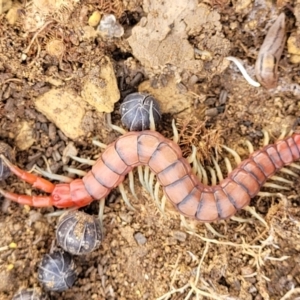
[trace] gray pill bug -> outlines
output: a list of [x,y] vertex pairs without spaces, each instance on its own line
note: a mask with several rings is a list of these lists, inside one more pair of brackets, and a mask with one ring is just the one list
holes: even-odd
[[[13,150],[9,145],[5,143],[0,141],[0,154],[2,154],[11,161],[14,161],[14,154]],[[4,180],[8,177],[9,177],[11,172],[10,171],[6,164],[0,158],[0,181]]]
[[90,253],[99,247],[101,243],[102,239],[102,234],[99,219],[93,216],[87,214],[81,211],[74,210],[66,213],[61,216],[58,222],[56,230],[56,237],[58,245],[66,251],[72,254],[77,255],[82,255]]
[[152,106],[152,113],[155,126],[160,122],[161,116],[159,105],[156,99],[152,96],[146,93],[140,93],[136,92],[138,93],[133,93],[126,96],[122,103],[120,107],[120,113],[122,117],[122,122],[125,127],[130,131],[141,131],[145,130],[150,129],[151,125],[150,118],[151,117],[150,110]]
[[47,295],[43,294],[35,289],[22,289],[13,296],[12,300],[47,300],[49,299]]
[[43,258],[39,266],[38,271],[38,279],[45,289],[49,291],[62,292],[72,287],[77,278],[76,270],[76,266],[72,257],[69,253],[65,252],[62,250],[57,250],[50,254],[46,254]]

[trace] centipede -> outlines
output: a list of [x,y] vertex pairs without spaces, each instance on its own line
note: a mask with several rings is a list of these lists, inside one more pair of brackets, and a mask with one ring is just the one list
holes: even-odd
[[283,167],[300,159],[300,134],[296,133],[252,153],[248,158],[243,161],[217,185],[212,186],[204,185],[192,171],[190,164],[183,156],[179,145],[155,131],[147,130],[138,132],[129,132],[116,139],[113,143],[109,144],[103,153],[84,177],[75,179],[69,183],[61,183],[55,184],[37,175],[29,173],[12,164],[9,160],[2,155],[1,157],[13,173],[26,182],[41,190],[51,194],[47,196],[32,196],[16,194],[8,191],[0,190],[1,194],[7,198],[18,203],[38,207],[54,206],[59,208],[70,207],[82,207],[105,197],[124,180],[126,175],[136,167],[143,165],[148,166],[156,175],[166,197],[182,215],[203,222],[211,222],[229,218],[250,203],[250,199],[256,196],[267,180]]

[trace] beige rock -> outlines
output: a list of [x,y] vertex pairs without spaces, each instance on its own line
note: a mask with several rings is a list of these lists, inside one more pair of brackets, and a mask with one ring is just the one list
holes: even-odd
[[89,18],[88,22],[89,26],[95,27],[96,26],[99,24],[101,17],[101,13],[98,11],[94,11],[90,17]]
[[9,10],[6,15],[6,19],[7,19],[9,24],[13,26],[20,17],[20,15],[19,11],[21,8],[22,7],[20,3],[17,2],[13,4],[13,5]]
[[120,98],[120,93],[117,85],[117,81],[114,72],[113,66],[108,57],[104,57],[101,62],[100,66],[93,69],[90,75],[85,82],[83,86],[82,95],[83,99],[87,102],[99,112],[104,112],[109,113],[114,110],[114,105]]
[[[183,69],[195,74],[200,73],[203,69],[203,60],[195,58],[195,51],[194,47],[188,40],[190,35],[198,35],[201,31],[205,32],[209,32],[210,28],[218,32],[222,29],[219,12],[210,9],[210,7],[204,4],[198,4],[198,0],[177,1],[175,5],[173,0],[157,1],[143,0],[143,8],[147,15],[132,30],[132,35],[127,39],[132,49],[133,55],[140,61],[147,71],[157,74],[161,73],[164,68],[172,66],[171,69],[176,70],[179,74]],[[220,65],[220,55],[217,53],[212,53],[215,63]],[[206,45],[199,44],[198,50],[202,50],[207,49]],[[228,55],[228,49],[224,56]],[[210,35],[207,39],[211,39]]]
[[298,35],[292,34],[289,38],[287,42],[288,49],[288,53],[291,54],[290,59],[291,63],[298,64],[300,61],[300,39]]
[[15,143],[18,148],[23,151],[31,147],[35,141],[34,134],[33,125],[32,121],[31,123],[25,122],[27,121],[23,121],[18,124],[17,125],[17,133],[15,137]]
[[244,10],[250,5],[251,5],[251,2],[253,1],[249,0],[238,0],[236,4],[235,5],[235,10],[236,12],[240,12]]
[[0,14],[4,13],[10,9],[12,5],[12,0],[1,0],[0,3]]
[[290,62],[294,64],[299,64],[300,62],[300,55],[291,55],[290,58]]
[[63,89],[53,89],[39,97],[35,101],[35,105],[36,109],[42,113],[62,131],[65,135],[71,139],[76,139],[84,135],[88,133],[83,129],[82,122],[85,116],[86,112],[86,103],[82,99],[82,98],[76,95],[72,91],[68,91]]
[[300,37],[298,37],[295,35],[291,35],[288,40],[287,43],[288,49],[288,53],[298,55],[300,55]]
[[154,96],[158,100],[160,107],[162,113],[168,113],[173,114],[184,111],[184,115],[185,114],[191,113],[191,107],[193,107],[192,103],[193,99],[192,96],[187,93],[181,93],[179,89],[177,88],[175,80],[173,78],[168,81],[168,83],[165,87],[161,87],[158,89],[152,88],[149,81],[145,81],[139,85],[138,92],[147,92]]

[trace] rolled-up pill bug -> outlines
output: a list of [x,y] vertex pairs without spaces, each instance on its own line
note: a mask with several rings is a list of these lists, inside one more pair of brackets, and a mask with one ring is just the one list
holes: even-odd
[[76,211],[70,211],[62,215],[59,220],[56,230],[56,237],[58,245],[68,252],[75,255],[80,255],[87,254],[91,252],[100,246],[102,239],[102,234],[99,219],[80,211],[74,210]]
[[47,295],[43,294],[35,289],[22,289],[13,296],[12,300],[47,300],[49,299]]
[[150,114],[151,102],[152,104],[152,112],[155,125],[159,123],[161,116],[159,105],[156,99],[149,94],[136,92],[138,93],[133,93],[126,96],[122,103],[120,107],[120,113],[122,117],[121,119],[124,126],[130,131],[141,131],[146,130],[150,128]]
[[46,254],[43,258],[39,266],[38,271],[38,279],[45,289],[49,291],[61,292],[66,290],[73,286],[74,283],[77,278],[76,270],[76,266],[72,257],[69,253],[65,252],[62,250],[57,250],[50,254]]
[[[11,161],[14,161],[14,154],[13,150],[9,145],[5,143],[0,141],[0,154],[2,154]],[[0,159],[0,181],[4,180],[8,177],[9,177],[11,172],[10,171],[7,165]]]

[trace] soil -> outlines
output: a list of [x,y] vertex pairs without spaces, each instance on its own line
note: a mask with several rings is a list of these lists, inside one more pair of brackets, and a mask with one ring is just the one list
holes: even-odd
[[[209,175],[209,166],[214,167],[212,157],[216,157],[223,173],[227,174],[224,159],[227,155],[235,167],[234,159],[223,149],[222,144],[232,148],[244,159],[249,155],[245,141],[250,141],[255,150],[263,146],[265,133],[269,133],[272,142],[298,128],[300,113],[300,68],[296,57],[285,47],[279,66],[279,87],[270,90],[249,85],[235,66],[224,58],[229,55],[239,58],[253,78],[256,55],[267,31],[282,10],[286,15],[287,36],[297,37],[299,30],[299,3],[292,7],[287,1],[237,0],[177,1],[176,7],[172,1],[123,0],[107,1],[5,1],[0,16],[0,138],[14,149],[11,158],[21,168],[30,170],[34,165],[57,174],[74,177],[65,166],[87,171],[90,167],[65,157],[66,150],[73,147],[80,157],[94,159],[103,151],[91,143],[95,137],[107,145],[121,134],[109,128],[105,114],[89,104],[85,104],[82,124],[84,135],[74,140],[64,134],[65,130],[36,109],[35,100],[53,89],[71,90],[77,97],[81,97],[86,78],[97,77],[95,66],[101,68],[102,57],[108,57],[112,63],[120,92],[120,98],[111,113],[112,123],[122,127],[118,108],[125,95],[145,88],[157,97],[163,109],[162,121],[157,130],[172,139],[172,120],[175,119],[180,135],[180,144],[185,156],[190,155],[192,143],[198,150],[198,159],[203,162]],[[74,256],[78,278],[71,288],[61,293],[44,291],[38,280],[37,269],[44,255],[56,248],[55,233],[57,217],[47,215],[60,209],[51,208],[33,208],[8,201],[1,196],[0,229],[0,299],[10,299],[22,288],[34,288],[48,295],[50,299],[222,299],[296,299],[300,298],[299,193],[299,166],[288,167],[297,175],[281,172],[277,175],[291,181],[284,184],[273,180],[267,181],[278,184],[280,189],[265,185],[261,190],[265,193],[251,199],[250,209],[240,211],[232,218],[207,225],[183,218],[168,204],[162,214],[149,193],[140,183],[136,171],[134,177],[137,200],[130,192],[128,178],[124,182],[125,191],[135,211],[126,206],[118,189],[113,190],[105,203],[103,226],[104,236],[100,248],[87,255]],[[120,32],[108,36],[97,32],[97,15],[113,14],[124,30],[124,35],[119,36]],[[1,181],[1,189],[34,196],[39,192],[13,175]],[[100,202],[95,201],[82,211],[97,216]],[[56,113],[64,116],[64,112],[57,109]]]

